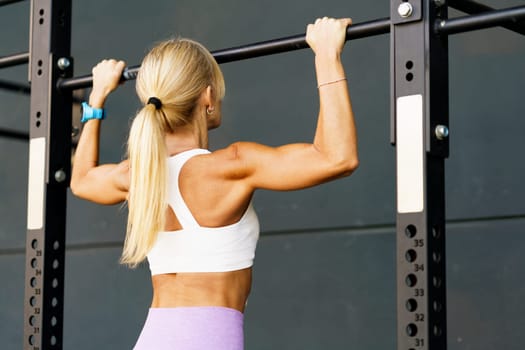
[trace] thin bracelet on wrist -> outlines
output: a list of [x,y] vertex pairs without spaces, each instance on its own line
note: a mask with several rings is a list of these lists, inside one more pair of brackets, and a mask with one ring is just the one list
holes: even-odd
[[319,89],[319,88],[323,86],[332,84],[344,81],[345,81],[348,79],[345,77],[341,78],[335,80],[322,83],[318,84],[317,88]]

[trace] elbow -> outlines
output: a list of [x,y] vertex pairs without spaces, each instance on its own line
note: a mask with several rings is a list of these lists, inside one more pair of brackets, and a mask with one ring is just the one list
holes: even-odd
[[73,179],[71,179],[70,184],[70,189],[73,195],[77,197],[81,197],[81,193],[78,182]]
[[347,177],[354,173],[355,171],[359,166],[359,160],[357,156],[347,158],[337,162],[336,169],[338,170],[336,170],[338,177]]
[[85,190],[82,185],[82,181],[81,181],[77,178],[74,176],[72,176],[69,186],[72,194],[77,197],[80,198],[84,199],[85,197]]
[[[324,163],[326,166],[326,168],[328,179],[331,179],[350,176],[359,166],[359,159],[358,154],[356,150],[352,150],[348,151],[340,152],[331,156],[323,154]],[[318,152],[322,154],[324,152],[320,152],[314,145],[314,147]]]

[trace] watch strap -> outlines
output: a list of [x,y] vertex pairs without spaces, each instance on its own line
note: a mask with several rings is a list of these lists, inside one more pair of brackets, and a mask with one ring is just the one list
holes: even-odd
[[89,121],[87,120],[97,119],[101,120],[105,119],[106,115],[105,110],[102,108],[95,108],[91,107],[88,103],[84,102],[82,102],[82,115],[81,122],[83,123]]

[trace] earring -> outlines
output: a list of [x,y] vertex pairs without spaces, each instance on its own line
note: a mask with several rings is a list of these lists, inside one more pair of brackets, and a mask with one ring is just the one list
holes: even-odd
[[213,108],[215,107],[208,107],[206,108],[206,112],[208,115],[212,115],[213,114],[215,109]]

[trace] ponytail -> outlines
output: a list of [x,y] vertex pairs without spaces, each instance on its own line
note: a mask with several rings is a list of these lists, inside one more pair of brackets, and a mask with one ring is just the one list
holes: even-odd
[[[201,106],[196,110],[200,96],[207,87],[211,86],[215,98],[220,101],[224,95],[224,79],[219,67],[212,55],[200,44],[191,40],[180,38],[159,43],[146,55],[137,74],[136,87],[137,95],[144,106],[137,115],[132,123],[128,142],[128,153],[131,176],[128,201],[129,211],[126,235],[121,263],[134,267],[144,260],[156,241],[158,231],[164,230],[166,220],[168,181],[168,156],[165,143],[165,135],[181,128],[192,128],[199,135],[199,146],[204,147],[207,142],[206,111]],[[156,100],[151,100],[152,95]]]
[[164,229],[167,204],[167,181],[168,177],[167,160],[164,132],[157,118],[157,113],[164,113],[160,110],[156,110],[154,105],[148,103],[137,115],[132,123],[128,143],[128,152],[131,175],[128,200],[129,212],[127,226],[127,230],[121,262],[135,268],[145,257],[155,242],[158,232]]

